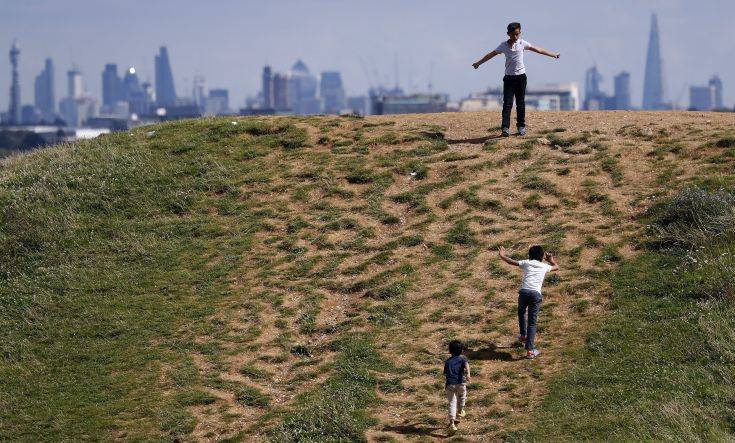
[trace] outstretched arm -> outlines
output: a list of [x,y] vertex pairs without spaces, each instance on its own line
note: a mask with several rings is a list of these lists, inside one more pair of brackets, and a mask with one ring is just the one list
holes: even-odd
[[499,51],[493,50],[485,55],[485,56],[476,62],[471,65],[475,68],[473,69],[478,69],[479,66],[488,61],[497,55],[501,53]]
[[549,252],[546,252],[545,255],[546,260],[552,265],[551,271],[555,271],[559,269],[558,263],[557,262],[553,254]]
[[556,53],[550,52],[544,49],[539,47],[529,46],[527,49],[534,52],[554,58],[559,59],[560,57],[560,53]]
[[513,260],[506,255],[505,252],[505,248],[501,246],[499,249],[498,254],[503,261],[511,265],[518,266],[520,265],[517,261]]

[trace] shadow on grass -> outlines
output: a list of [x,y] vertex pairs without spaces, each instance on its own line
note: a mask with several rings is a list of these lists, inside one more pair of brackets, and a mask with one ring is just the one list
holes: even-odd
[[510,352],[498,350],[506,348],[501,348],[491,342],[484,348],[468,350],[465,353],[466,357],[471,360],[490,360],[513,361],[521,360],[513,356],[514,355]]
[[430,436],[436,438],[447,438],[448,436],[442,432],[444,429],[443,427],[431,426],[424,423],[413,423],[415,424],[396,425],[383,427],[382,430],[386,432],[392,432],[408,436]]
[[485,136],[481,137],[464,139],[449,139],[445,141],[449,144],[460,144],[464,143],[471,144],[483,144],[488,141],[493,140],[498,140],[502,138],[501,136]]

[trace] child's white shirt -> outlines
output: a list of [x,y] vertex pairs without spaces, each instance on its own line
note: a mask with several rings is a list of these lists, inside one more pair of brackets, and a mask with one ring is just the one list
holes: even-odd
[[546,273],[552,269],[551,265],[535,260],[522,260],[518,262],[519,267],[523,270],[521,289],[533,290],[541,293],[542,286]]
[[509,45],[507,40],[500,43],[495,50],[496,51],[505,55],[505,75],[518,75],[525,74],[526,72],[523,56],[525,50],[532,46],[530,43],[522,39],[518,39],[513,45]]

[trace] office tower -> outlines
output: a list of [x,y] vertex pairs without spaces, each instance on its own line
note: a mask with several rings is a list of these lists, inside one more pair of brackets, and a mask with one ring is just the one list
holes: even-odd
[[134,67],[130,67],[127,71],[122,81],[122,96],[124,100],[129,100],[131,96],[142,91],[141,85],[135,69]]
[[130,114],[142,115],[146,115],[150,113],[150,109],[152,105],[152,98],[149,91],[151,89],[149,83],[147,91],[145,85],[141,85],[139,78],[134,67],[130,67],[127,71],[122,83],[123,100],[127,102]]
[[148,81],[141,83],[141,87],[145,96],[145,97],[149,104],[151,104],[155,103],[156,96],[155,94],[155,90],[152,84]]
[[12,67],[12,77],[10,91],[10,100],[8,112],[8,120],[10,124],[20,124],[21,120],[21,103],[18,67],[20,51],[16,41],[14,41],[10,50],[9,55]]
[[316,97],[317,87],[318,83],[316,77],[311,74],[308,68],[303,61],[299,60],[293,65],[288,77],[289,81],[288,92],[288,100],[291,110],[296,114],[318,114],[321,110],[321,101]]
[[163,107],[176,105],[176,95],[173,77],[168,54],[166,46],[160,47],[159,55],[155,55],[155,79],[156,101],[157,105]]
[[269,109],[275,108],[273,75],[272,70],[270,66],[266,66],[263,68],[262,79],[262,108]]
[[112,107],[119,101],[123,100],[122,93],[122,79],[119,77],[116,64],[106,64],[105,68],[102,74],[102,87],[103,105]]
[[618,110],[627,110],[631,109],[631,100],[630,77],[630,73],[623,71],[614,77],[614,108]]
[[663,62],[661,57],[659,31],[657,17],[654,12],[651,19],[651,28],[646,62],[643,95],[643,109],[648,110],[670,109],[669,105],[665,103],[664,79],[663,70]]
[[600,90],[600,85],[603,79],[597,68],[596,65],[587,70],[585,76],[585,93],[584,110],[602,110],[606,108],[605,104],[606,100],[605,94]]
[[200,109],[204,109],[206,104],[207,95],[206,86],[206,79],[202,76],[195,76],[193,80],[192,95],[194,104]]
[[718,110],[724,108],[723,97],[723,85],[721,80],[716,74],[710,79],[709,84],[710,87],[713,91],[713,108]]
[[347,97],[346,102],[347,109],[349,109],[352,113],[360,115],[365,115],[367,111],[368,101],[366,96],[357,96],[353,97]]
[[229,113],[228,89],[213,89],[209,91],[209,95],[206,99],[204,108],[205,110],[205,115],[223,115]]
[[273,75],[273,109],[283,112],[291,110],[289,103],[289,85],[288,76],[277,73]]
[[707,86],[694,86],[690,87],[690,110],[705,111],[710,111],[713,109],[714,101],[714,88]]
[[36,106],[32,105],[23,105],[21,108],[21,119],[20,123],[23,125],[35,125],[39,123],[41,119],[41,115],[40,111]]
[[54,72],[53,61],[48,57],[45,61],[45,67],[36,77],[34,83],[34,102],[36,107],[40,112],[42,119],[49,123],[53,122],[56,116],[55,107]]
[[84,93],[83,89],[82,76],[81,72],[74,68],[67,72],[67,97],[74,98],[81,98]]
[[70,127],[79,127],[90,117],[97,115],[97,104],[95,100],[85,94],[83,84],[82,73],[75,68],[73,68],[67,72],[67,97],[61,100],[60,109],[63,118]]
[[340,72],[324,72],[321,74],[320,91],[320,95],[324,105],[324,112],[328,114],[337,114],[346,107],[346,99],[341,77]]

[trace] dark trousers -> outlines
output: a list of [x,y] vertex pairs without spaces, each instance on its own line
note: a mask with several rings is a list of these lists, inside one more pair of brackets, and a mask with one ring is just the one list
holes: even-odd
[[[526,337],[525,348],[529,350],[535,349],[534,344],[537,326],[537,319],[542,299],[541,293],[532,290],[522,289],[519,291],[518,306],[518,317],[520,334]],[[526,310],[528,319],[526,320]]]
[[515,97],[517,116],[517,128],[525,127],[525,94],[527,83],[527,78],[525,73],[520,75],[506,75],[503,79],[503,95],[502,128],[510,128],[511,113],[513,105],[513,100]]

